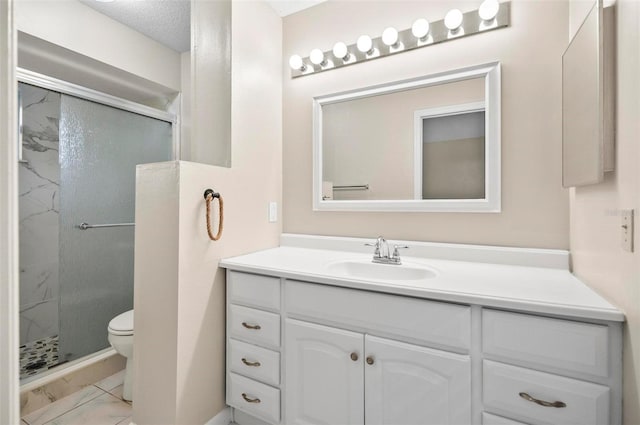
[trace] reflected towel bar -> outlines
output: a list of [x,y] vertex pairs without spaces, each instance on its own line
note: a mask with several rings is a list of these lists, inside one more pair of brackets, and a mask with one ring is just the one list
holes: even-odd
[[124,223],[104,224],[94,225],[84,222],[77,226],[80,230],[85,230],[95,228],[101,228],[120,227],[126,227],[135,226],[135,223]]
[[367,184],[363,184],[365,185],[347,185],[333,186],[333,190],[343,191],[354,190],[369,190],[369,185]]

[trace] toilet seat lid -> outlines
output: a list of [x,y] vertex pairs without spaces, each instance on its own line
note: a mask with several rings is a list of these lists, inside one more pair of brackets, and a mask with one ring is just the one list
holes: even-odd
[[134,310],[129,310],[117,316],[110,321],[108,327],[110,331],[113,331],[119,334],[126,333],[133,333],[134,317]]

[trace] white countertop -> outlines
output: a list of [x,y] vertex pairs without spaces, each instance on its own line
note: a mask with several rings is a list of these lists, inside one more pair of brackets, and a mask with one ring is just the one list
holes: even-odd
[[[419,267],[426,267],[435,271],[437,276],[425,280],[396,282],[363,279],[332,273],[326,266],[339,261],[369,261],[373,255],[369,253],[330,249],[313,249],[296,246],[282,246],[275,248],[222,260],[220,266],[231,270],[270,275],[330,285],[430,299],[523,311],[597,320],[624,321],[624,314],[574,276],[566,269],[554,267],[536,267],[517,265],[495,264],[486,262],[455,261],[449,259],[402,256],[403,265]],[[424,244],[402,240],[408,244]],[[499,248],[492,248],[499,257]],[[429,244],[431,250],[439,244]],[[467,249],[474,249],[469,246],[463,246]]]

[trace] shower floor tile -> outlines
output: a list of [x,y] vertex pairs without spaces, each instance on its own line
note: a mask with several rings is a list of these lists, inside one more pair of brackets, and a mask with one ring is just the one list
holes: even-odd
[[120,372],[94,385],[90,385],[75,393],[22,417],[22,421],[28,425],[78,425],[82,424],[103,425],[127,425],[131,422],[132,408],[130,403],[123,401],[121,397],[124,374]]
[[45,371],[59,364],[58,353],[58,335],[30,342],[20,346],[20,379],[22,379],[36,375],[41,372]]

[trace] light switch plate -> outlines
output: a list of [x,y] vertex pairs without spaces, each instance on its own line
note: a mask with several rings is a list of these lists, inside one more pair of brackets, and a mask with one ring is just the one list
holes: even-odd
[[632,252],[634,251],[634,210],[633,209],[629,210],[621,210],[621,219],[622,241],[622,247],[625,251]]
[[273,223],[277,222],[278,214],[277,202],[269,202],[269,222]]

